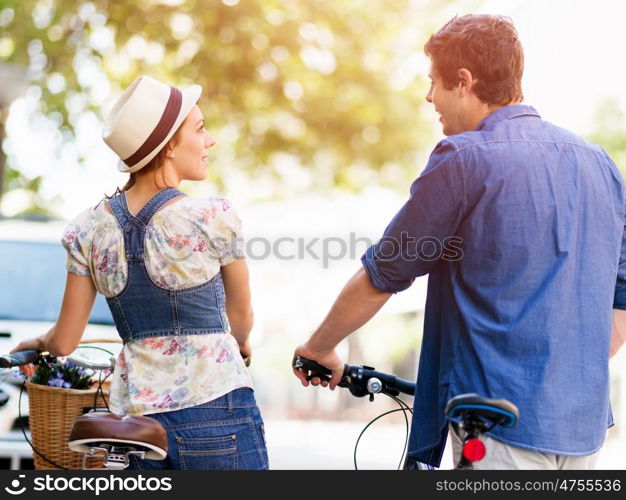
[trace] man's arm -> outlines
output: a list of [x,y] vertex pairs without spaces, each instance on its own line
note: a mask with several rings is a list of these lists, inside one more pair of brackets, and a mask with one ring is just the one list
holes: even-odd
[[[442,141],[435,148],[425,169],[411,187],[411,196],[387,227],[382,239],[367,250],[361,259],[363,266],[350,280],[344,288],[324,321],[307,342],[298,348],[294,353],[313,360],[333,371],[330,386],[333,390],[340,380],[344,365],[334,351],[338,343],[372,318],[392,294],[407,289],[416,277],[428,274],[441,258],[424,254],[424,249],[420,242],[426,240],[438,242],[441,247],[446,238],[455,235],[465,211],[465,189],[463,165],[458,156],[456,147],[450,141]],[[306,374],[299,370],[293,370],[304,385],[308,385]],[[320,385],[320,379],[313,378],[312,385]],[[321,382],[326,387],[328,382]]]
[[[340,380],[345,366],[335,352],[335,348],[338,343],[370,320],[387,301],[392,294],[380,291],[372,285],[368,276],[364,269],[360,268],[347,283],[337,298],[328,314],[320,326],[311,336],[307,342],[296,349],[294,354],[314,360],[333,371],[330,387],[333,391]],[[305,373],[300,370],[294,369],[294,373],[301,381],[304,386],[308,386]],[[316,378],[311,381],[315,386],[321,382]],[[324,387],[328,385],[325,381],[321,383]]]

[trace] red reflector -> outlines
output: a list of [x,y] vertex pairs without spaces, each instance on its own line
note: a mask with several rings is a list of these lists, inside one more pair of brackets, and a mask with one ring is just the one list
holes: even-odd
[[478,439],[470,439],[464,443],[463,448],[463,456],[468,460],[472,462],[479,461],[483,459],[486,453],[486,449],[484,443]]

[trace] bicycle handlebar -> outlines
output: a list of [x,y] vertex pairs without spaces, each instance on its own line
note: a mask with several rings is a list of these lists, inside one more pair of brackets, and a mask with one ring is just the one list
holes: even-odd
[[22,351],[11,354],[0,356],[0,368],[9,368],[37,362],[40,356],[39,351],[33,350],[29,350],[25,351]]
[[[50,355],[34,350],[28,350],[26,351],[21,351],[11,354],[0,356],[0,368],[9,368],[29,364],[37,364],[43,359]],[[94,370],[113,370],[116,358],[111,357],[109,363],[91,361],[81,356],[73,354],[63,357],[57,357],[57,359],[64,359],[78,366]]]
[[[349,389],[352,394],[357,397],[363,397],[368,395],[372,396],[377,393],[384,393],[389,395],[396,396],[402,393],[413,396],[415,392],[415,383],[405,380],[399,378],[394,375],[376,371],[375,368],[362,365],[351,365],[345,364],[343,373],[338,386]],[[329,369],[312,360],[299,356],[295,356],[292,363],[293,368],[307,372],[307,380],[317,377],[324,381],[329,381],[332,371]]]
[[102,362],[95,362],[74,354],[72,354],[65,357],[66,361],[69,361],[78,366],[94,370],[113,370],[115,363],[116,357],[110,357],[108,363]]

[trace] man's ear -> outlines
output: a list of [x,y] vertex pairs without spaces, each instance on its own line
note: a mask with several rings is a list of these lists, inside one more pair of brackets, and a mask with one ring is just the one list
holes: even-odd
[[469,70],[465,68],[461,68],[458,72],[459,81],[457,88],[459,89],[459,93],[462,98],[468,95],[476,81],[472,74]]

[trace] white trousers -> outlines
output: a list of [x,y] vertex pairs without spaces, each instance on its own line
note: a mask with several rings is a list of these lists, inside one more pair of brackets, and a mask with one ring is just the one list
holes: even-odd
[[[486,455],[482,460],[473,463],[473,469],[478,470],[568,470],[572,469],[585,470],[594,470],[600,451],[584,456],[568,456],[542,453],[511,446],[493,439],[483,434],[480,439],[486,446]],[[462,453],[462,440],[456,433],[451,425],[449,425],[449,432],[452,441],[453,459],[456,467]]]

